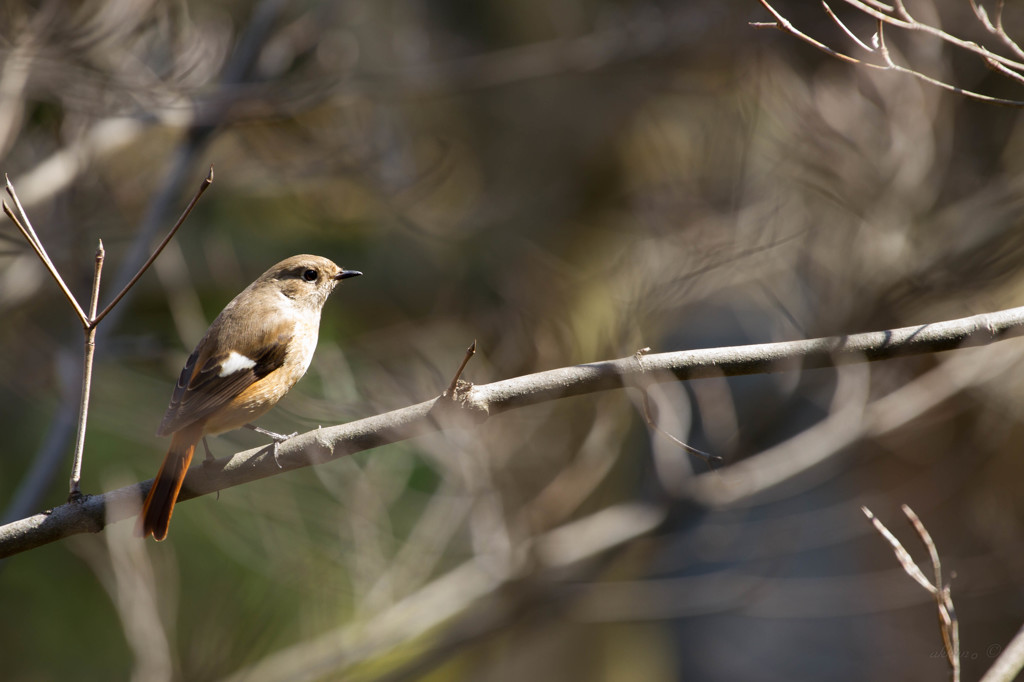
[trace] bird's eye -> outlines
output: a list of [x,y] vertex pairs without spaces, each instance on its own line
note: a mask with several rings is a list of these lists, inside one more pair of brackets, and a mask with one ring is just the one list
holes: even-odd
[[302,274],[303,279],[308,282],[313,282],[317,280],[318,274],[316,270],[311,268],[307,268]]

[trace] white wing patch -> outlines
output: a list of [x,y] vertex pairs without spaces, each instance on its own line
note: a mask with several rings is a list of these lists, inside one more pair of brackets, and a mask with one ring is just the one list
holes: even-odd
[[218,377],[225,377],[231,374],[251,368],[257,365],[255,361],[235,351],[231,351],[226,360],[222,364]]

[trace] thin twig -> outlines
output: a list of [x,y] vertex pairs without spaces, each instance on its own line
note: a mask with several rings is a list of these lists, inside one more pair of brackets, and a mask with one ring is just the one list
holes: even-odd
[[454,376],[448,388],[443,395],[454,397],[456,391],[457,385],[464,370],[470,360],[475,354],[477,345],[477,341],[475,339],[467,349],[465,355]]
[[[56,269],[42,245],[34,236],[34,232],[24,225],[15,214],[5,200],[2,202],[4,211],[17,227],[54,279],[82,322],[83,326],[88,327],[89,320],[82,308]],[[20,206],[15,194],[13,186],[8,179],[7,184],[7,190],[14,200],[16,204]]]
[[[774,18],[775,22],[750,22],[751,26],[757,28],[773,28],[789,34],[796,38],[837,59],[864,67],[887,70],[914,77],[934,86],[980,102],[1017,108],[1024,107],[1024,100],[1011,99],[994,97],[960,87],[926,75],[913,69],[896,64],[886,49],[883,55],[885,63],[879,64],[857,58],[834,49],[798,29],[766,0],[759,0],[761,4]],[[958,38],[937,28],[914,20],[901,2],[896,8],[865,0],[843,0],[848,4],[876,19],[880,27],[876,37],[880,47],[884,45],[882,25],[885,24],[906,30],[926,33],[954,46],[978,55],[999,72],[1018,80],[1012,73],[1024,70],[1024,63],[995,53],[976,43]],[[996,34],[1020,56],[1024,58],[1024,51],[1002,31],[997,30]],[[861,47],[866,45],[849,32],[826,5],[826,11],[841,28]],[[893,11],[901,16],[892,16]]]
[[1003,22],[1003,12],[1005,4],[1004,0],[998,0],[996,9],[995,34],[999,36],[1003,41],[1020,59],[1024,59],[1024,50],[1019,43],[1009,36],[1005,29]]
[[900,69],[893,60],[888,49],[885,39],[884,29],[885,25],[883,21],[879,20],[878,19],[876,36],[879,54],[881,55],[888,68],[895,70]]
[[128,292],[142,276],[155,260],[170,241],[190,214],[200,198],[212,183],[214,179],[214,170],[211,164],[208,175],[203,181],[190,202],[169,232],[138,271],[124,287],[104,309],[92,319],[92,326],[97,325],[117,304]]
[[993,97],[962,88],[928,76],[914,70],[893,64],[890,68],[896,72],[911,76],[930,84],[968,98],[978,101],[1001,106],[1007,106],[1015,108],[1020,108],[1024,107],[1024,100],[1017,100]]
[[[247,90],[238,87],[246,82],[281,16],[287,9],[287,4],[281,0],[261,0],[257,5],[228,62],[223,68],[221,81],[207,100],[221,102],[218,106],[205,107],[193,117],[170,157],[156,196],[149,203],[138,230],[113,280],[116,286],[126,282],[145,259],[157,234],[171,209],[198,157],[226,121],[239,92]],[[77,410],[72,398],[63,398],[60,403],[50,424],[45,430],[47,438],[32,458],[29,470],[18,485],[12,501],[2,512],[2,519],[17,519],[29,514],[41,504],[58,468],[62,464],[64,452],[71,440]],[[97,343],[101,345],[125,307],[118,306],[102,314],[107,323],[97,331]]]
[[85,337],[83,359],[81,395],[78,413],[78,425],[69,486],[69,501],[78,501],[81,497],[80,485],[91,388],[91,383],[96,343],[96,331],[100,322],[118,303],[151,265],[184,222],[202,195],[213,181],[213,166],[177,222],[136,274],[102,312],[97,314],[99,291],[105,255],[105,251],[101,240],[96,253],[94,272],[88,314],[84,312],[60,275],[35,232],[10,179],[6,177],[6,190],[17,207],[19,215],[3,200],[3,210],[15,224],[48,270],[78,314],[83,326]]
[[776,18],[774,23],[756,22],[751,22],[751,26],[757,28],[774,28],[790,34],[812,45],[827,54],[841,60],[856,64],[862,64],[879,68],[883,68],[837,51],[821,42],[800,31],[787,19],[765,0],[759,0],[762,5]]
[[685,451],[702,458],[708,465],[712,467],[716,464],[720,464],[723,460],[722,456],[715,455],[705,452],[690,445],[661,428],[652,412],[649,396],[647,389],[643,387],[638,387],[641,394],[641,401],[643,416],[648,427],[669,440]]
[[892,25],[909,30],[919,29],[917,25],[904,19],[892,16],[892,13],[896,11],[895,7],[882,10],[870,4],[856,0],[843,0],[848,4],[877,19],[880,19]]
[[996,27],[991,21],[985,9],[974,0],[968,0],[969,3],[976,17],[986,30],[992,33],[997,33],[998,29]]
[[[26,238],[33,244],[42,249],[41,241],[36,233],[16,191],[8,175],[5,172],[5,189],[14,202],[19,217],[24,223],[24,231],[27,235]],[[46,262],[50,262],[47,257]],[[52,268],[52,261],[50,265]]]
[[874,49],[865,43],[850,29],[842,22],[829,6],[825,0],[822,0],[822,4],[827,14],[840,29],[853,41],[864,50],[870,53],[875,53]]
[[987,65],[994,70],[1019,83],[1024,84],[1024,75],[997,61],[987,58],[986,59]]
[[897,559],[904,571],[920,585],[930,593],[934,594],[937,590],[916,564],[910,554],[895,536],[865,505],[861,510],[871,522],[879,534],[889,543],[895,554]]
[[934,584],[937,589],[933,594],[937,605],[940,622],[940,629],[947,654],[947,658],[952,670],[954,682],[958,682],[960,678],[960,664],[958,622],[953,605],[949,586],[945,584],[942,575],[940,557],[936,546],[928,531],[917,515],[908,505],[904,504],[900,507],[914,527],[924,545],[928,551],[934,570]]
[[914,511],[908,505],[904,504],[901,509],[911,522],[923,543],[929,554],[935,573],[934,585],[939,588],[943,582],[941,574],[941,564],[939,555],[935,544],[927,530]]
[[866,4],[860,0],[843,0],[848,4],[871,16],[888,24],[902,29],[927,33],[958,48],[983,56],[987,55],[1011,67],[1022,67],[1024,64],[1011,59],[991,52],[975,42],[962,39],[930,25],[919,22],[915,20],[907,21],[882,12]]
[[959,682],[960,675],[958,625],[949,587],[943,584],[939,554],[934,542],[924,525],[908,505],[902,505],[902,510],[912,524],[929,553],[934,572],[934,583],[927,578],[902,544],[867,507],[862,507],[862,511],[892,548],[898,561],[906,573],[931,594],[936,602],[940,624],[940,632],[952,674],[953,682]]
[[[96,328],[95,322],[88,324],[84,331],[85,335],[81,395],[79,413],[78,428],[69,487],[69,501],[76,501],[81,498],[80,483],[91,390],[92,370],[94,361]],[[91,290],[89,314],[90,320],[94,320],[98,303],[99,292],[105,253],[102,241],[100,239],[95,256],[94,273]]]

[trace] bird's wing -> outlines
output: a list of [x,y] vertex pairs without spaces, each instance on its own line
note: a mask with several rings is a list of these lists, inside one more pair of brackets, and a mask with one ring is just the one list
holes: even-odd
[[157,435],[164,436],[207,416],[226,404],[256,382],[282,366],[286,357],[291,334],[282,330],[252,329],[235,340],[238,347],[224,351],[225,344],[217,342],[219,327],[218,320],[190,356],[183,369],[173,393],[169,406],[157,431]]

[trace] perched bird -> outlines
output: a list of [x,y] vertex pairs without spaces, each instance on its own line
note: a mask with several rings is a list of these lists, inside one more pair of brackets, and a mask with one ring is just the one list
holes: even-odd
[[342,269],[327,258],[311,255],[297,255],[275,264],[238,295],[219,314],[187,360],[156,435],[172,435],[171,444],[142,508],[136,531],[144,537],[151,533],[158,542],[166,537],[172,512],[197,444],[206,436],[246,426],[274,438],[274,448],[287,437],[254,426],[250,422],[270,410],[306,372],[316,347],[322,306],[339,281],[363,274],[359,271]]

